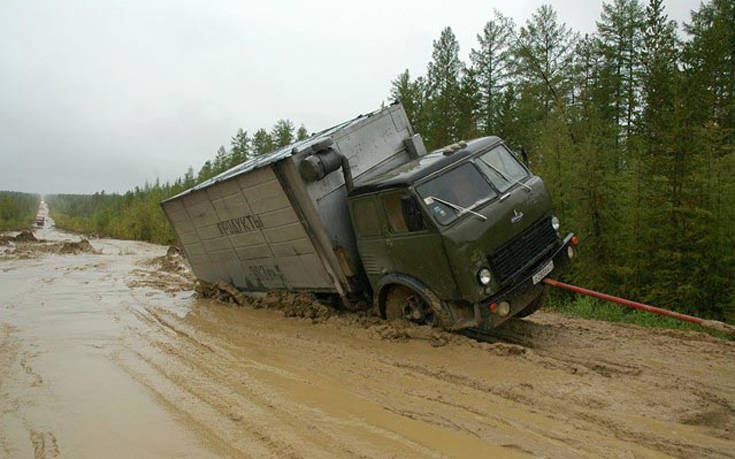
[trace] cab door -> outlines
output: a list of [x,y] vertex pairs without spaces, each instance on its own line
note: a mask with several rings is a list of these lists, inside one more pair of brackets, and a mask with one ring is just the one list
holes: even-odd
[[376,195],[368,195],[352,199],[350,205],[350,211],[356,236],[357,246],[363,268],[373,290],[381,278],[386,274],[393,271],[392,259],[388,252],[388,242],[384,235],[384,216]]
[[386,250],[393,272],[410,276],[420,281],[430,288],[442,299],[455,298],[456,286],[443,245],[441,235],[425,215],[415,196],[405,190],[382,193],[378,198],[384,218],[382,231],[384,235]]

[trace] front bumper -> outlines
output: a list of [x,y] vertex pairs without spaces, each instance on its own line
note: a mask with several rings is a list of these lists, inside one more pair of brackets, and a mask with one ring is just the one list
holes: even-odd
[[[532,276],[553,260],[554,269],[543,278],[561,273],[571,260],[567,254],[570,246],[576,259],[577,248],[573,241],[574,233],[569,233],[562,241],[560,245],[548,256],[539,261],[532,267],[528,269],[508,287],[474,305],[474,326],[486,329],[495,328],[524,309],[543,293],[545,285],[542,280],[534,285]],[[499,304],[507,301],[510,305],[510,310],[507,315],[501,316],[498,311],[492,312],[489,306],[493,304]]]

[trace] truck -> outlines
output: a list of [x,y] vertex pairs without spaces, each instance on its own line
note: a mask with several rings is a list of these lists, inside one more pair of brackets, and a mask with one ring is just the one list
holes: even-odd
[[226,281],[243,292],[302,291],[333,299],[347,308],[372,307],[385,319],[402,319],[452,330],[494,328],[512,317],[530,315],[541,305],[545,291],[543,278],[559,273],[577,254],[577,238],[572,232],[563,235],[544,182],[499,138],[493,136],[458,142],[428,153],[419,133],[414,133],[401,103],[396,103],[311,135],[306,139],[249,160],[160,203],[197,278],[209,282]]

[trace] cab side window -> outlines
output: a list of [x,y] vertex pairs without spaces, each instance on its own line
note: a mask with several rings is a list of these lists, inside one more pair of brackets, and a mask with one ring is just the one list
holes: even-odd
[[398,193],[383,195],[383,202],[389,226],[390,232],[394,233],[401,232],[407,232],[408,230],[402,211],[400,197],[402,196]]
[[383,195],[382,199],[389,227],[390,233],[398,233],[418,231],[425,229],[423,218],[418,202],[414,196],[406,193],[392,193]]
[[361,236],[372,236],[380,234],[380,224],[374,199],[370,197],[365,198],[354,201],[352,205],[352,212],[358,237]]

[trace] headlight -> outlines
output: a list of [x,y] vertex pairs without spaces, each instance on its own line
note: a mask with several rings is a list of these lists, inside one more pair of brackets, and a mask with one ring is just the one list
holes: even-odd
[[490,284],[491,280],[492,280],[491,271],[487,268],[482,268],[478,271],[477,276],[478,280],[481,285],[485,286],[489,284]]
[[560,223],[559,219],[555,216],[552,216],[551,223],[552,227],[555,231],[559,231],[560,227]]

